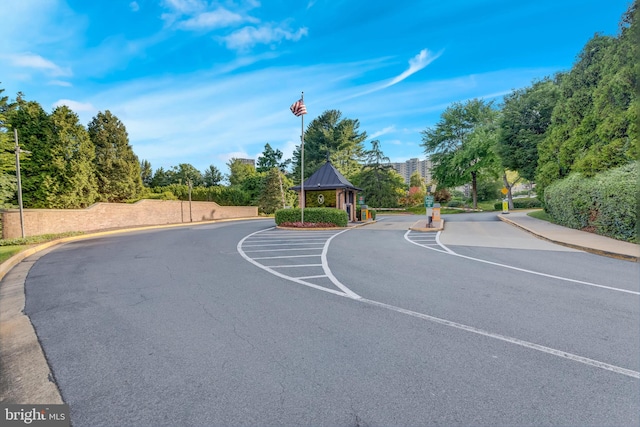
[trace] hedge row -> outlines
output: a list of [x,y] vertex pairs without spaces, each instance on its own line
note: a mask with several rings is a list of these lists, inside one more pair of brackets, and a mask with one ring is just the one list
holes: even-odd
[[[333,224],[338,227],[347,227],[348,219],[346,211],[340,209],[330,208],[304,208],[304,219],[305,223],[328,223]],[[277,226],[283,223],[295,223],[301,221],[301,208],[291,208],[289,209],[280,209],[275,212],[275,220]]]
[[[513,209],[528,209],[539,208],[543,206],[540,200],[536,198],[518,198],[513,200]],[[495,210],[502,210],[502,202],[497,202],[494,206]]]
[[[251,201],[248,193],[240,189],[234,187],[216,186],[210,187],[196,187],[192,188],[191,196],[191,200],[196,201],[212,201],[217,203],[222,206],[249,206]],[[189,194],[189,189],[187,185],[174,184],[162,187],[156,187],[152,189],[152,193],[145,195],[145,198],[169,199],[188,200]]]
[[577,173],[554,183],[545,189],[544,196],[545,210],[556,222],[567,227],[589,231],[621,240],[632,242],[638,242],[637,222],[639,165],[634,163],[598,174],[591,178],[587,178]]

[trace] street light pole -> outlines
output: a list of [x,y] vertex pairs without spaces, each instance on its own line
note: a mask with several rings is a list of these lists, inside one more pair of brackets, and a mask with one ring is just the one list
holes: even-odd
[[26,151],[22,151],[19,146],[17,129],[14,128],[15,151],[16,161],[17,192],[19,208],[20,217],[21,233],[22,238],[25,238],[24,216],[23,212],[22,191],[21,183],[20,160],[20,153],[23,152],[29,153]]

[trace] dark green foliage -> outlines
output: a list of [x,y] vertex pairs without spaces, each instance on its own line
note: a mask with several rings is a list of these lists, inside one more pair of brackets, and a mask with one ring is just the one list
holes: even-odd
[[66,106],[60,106],[55,109],[50,117],[52,128],[52,136],[50,148],[51,160],[48,173],[43,181],[43,190],[47,192],[46,201],[46,208],[84,208],[95,202],[98,198],[95,165],[94,166],[95,149],[87,131],[79,122],[78,116]]
[[223,179],[223,175],[217,167],[211,164],[204,172],[203,177],[204,185],[208,187],[220,185],[220,184]]
[[[346,211],[340,209],[330,208],[304,208],[304,223],[328,223],[333,224],[338,227],[346,227],[348,223],[348,219]],[[297,208],[292,208],[290,209],[280,209],[275,212],[275,220],[277,226],[283,223],[299,223],[301,220],[301,209]]]
[[503,184],[494,180],[486,179],[478,182],[477,190],[478,200],[483,202],[488,201],[492,201],[501,198],[500,188],[501,189]]
[[562,180],[556,182],[545,189],[544,200],[545,209],[555,222],[568,227],[589,231],[622,240],[637,242],[637,207],[639,171],[638,161],[627,165],[598,174],[593,177],[586,177],[580,173],[574,173]]
[[12,129],[18,129],[20,147],[24,150],[32,152],[29,154],[25,153],[20,155],[23,201],[24,208],[47,208],[47,199],[48,195],[43,184],[46,178],[51,173],[52,154],[50,149],[53,137],[52,123],[50,117],[37,102],[24,100],[20,95],[16,102],[17,108],[9,114],[8,121]]
[[258,199],[258,203],[259,211],[265,214],[273,214],[277,209],[281,209],[288,204],[292,203],[295,196],[294,192],[288,190],[292,183],[276,166],[264,173],[262,189]]
[[[359,161],[363,153],[363,143],[367,137],[366,132],[359,132],[359,120],[343,118],[341,112],[337,110],[328,110],[312,121],[306,129],[304,139],[304,179],[308,178],[326,162],[328,157],[332,163],[347,179],[351,179],[360,169]],[[299,146],[294,152],[293,162],[294,166],[294,182],[300,185],[300,168],[301,152]]]
[[[213,186],[215,187],[198,187],[192,188],[191,197],[192,201],[212,201],[222,206],[246,206],[250,205],[249,195],[239,188],[235,187]],[[156,187],[152,188],[153,194],[164,195],[166,196],[150,196],[150,198],[156,198],[173,199],[167,195],[169,194],[173,195],[175,199],[186,201],[189,196],[189,189],[187,185],[172,184],[172,185],[160,187]]]
[[377,207],[397,207],[399,199],[405,194],[405,186],[404,179],[393,169],[389,163],[389,158],[383,155],[379,140],[373,140],[371,149],[364,152],[364,158],[365,162],[358,173],[352,176],[352,182],[356,187],[361,188],[366,200],[369,205]]
[[435,181],[442,187],[455,187],[471,182],[474,207],[477,207],[477,181],[484,175],[495,175],[499,167],[499,161],[494,148],[498,137],[497,127],[497,112],[492,108],[492,103],[478,99],[474,99],[463,103],[454,103],[442,113],[440,121],[433,127],[422,132],[422,145],[425,150],[425,154],[430,157],[434,165],[432,175]]
[[[540,200],[536,198],[517,198],[513,200],[513,209],[530,209],[541,208],[542,204]],[[502,202],[497,202],[494,206],[495,210],[502,210]],[[448,206],[452,206],[451,204]]]
[[141,176],[142,182],[145,187],[151,187],[153,179],[153,173],[152,169],[151,164],[150,162],[146,160],[142,160],[140,163]]
[[116,116],[112,115],[107,109],[104,113],[99,112],[88,125],[88,129],[91,140],[95,146],[95,163],[99,194],[102,200],[110,202],[121,202],[135,198],[142,193],[142,181],[139,161],[129,144],[128,136],[125,126]]
[[291,161],[290,159],[283,162],[282,160],[283,154],[279,149],[274,149],[267,143],[262,154],[258,159],[256,168],[257,172],[266,172],[272,169],[272,168],[276,168],[282,171],[286,170]]
[[572,172],[579,172],[584,176],[593,176],[597,173],[623,165],[637,158],[639,133],[638,124],[638,75],[639,40],[633,38],[639,24],[633,17],[638,5],[634,2],[628,13],[624,16],[619,37],[596,35],[585,45],[572,69],[562,77],[560,85],[560,96],[553,112],[551,125],[544,140],[538,147],[539,159],[536,180],[538,194],[542,195],[547,187],[554,181],[568,176]]
[[538,146],[544,138],[551,121],[552,113],[559,96],[559,84],[558,77],[554,80],[547,78],[541,81],[534,82],[532,86],[522,89],[515,90],[504,98],[500,123],[500,134],[496,148],[501,158],[503,166],[507,169],[518,172],[522,177],[528,180],[534,180],[538,159]]

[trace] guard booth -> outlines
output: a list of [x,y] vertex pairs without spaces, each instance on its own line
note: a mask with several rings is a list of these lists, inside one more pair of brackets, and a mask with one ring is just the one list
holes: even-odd
[[289,188],[298,192],[299,206],[307,208],[314,207],[332,207],[346,211],[350,222],[354,222],[358,220],[355,209],[357,197],[357,193],[362,190],[353,186],[328,160],[324,165],[308,178],[304,182],[304,201],[302,197],[302,186],[296,186]]

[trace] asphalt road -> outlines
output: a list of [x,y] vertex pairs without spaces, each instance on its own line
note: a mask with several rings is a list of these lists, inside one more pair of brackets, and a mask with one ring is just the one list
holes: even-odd
[[65,402],[70,404],[73,426],[347,425],[638,425],[640,421],[640,356],[639,265],[550,245],[497,220],[492,214],[446,216],[446,231],[437,236],[406,231],[416,217],[386,217],[377,223],[345,232],[272,230],[273,221],[237,222],[125,234],[71,243],[39,255],[26,280],[26,312],[34,326]]

